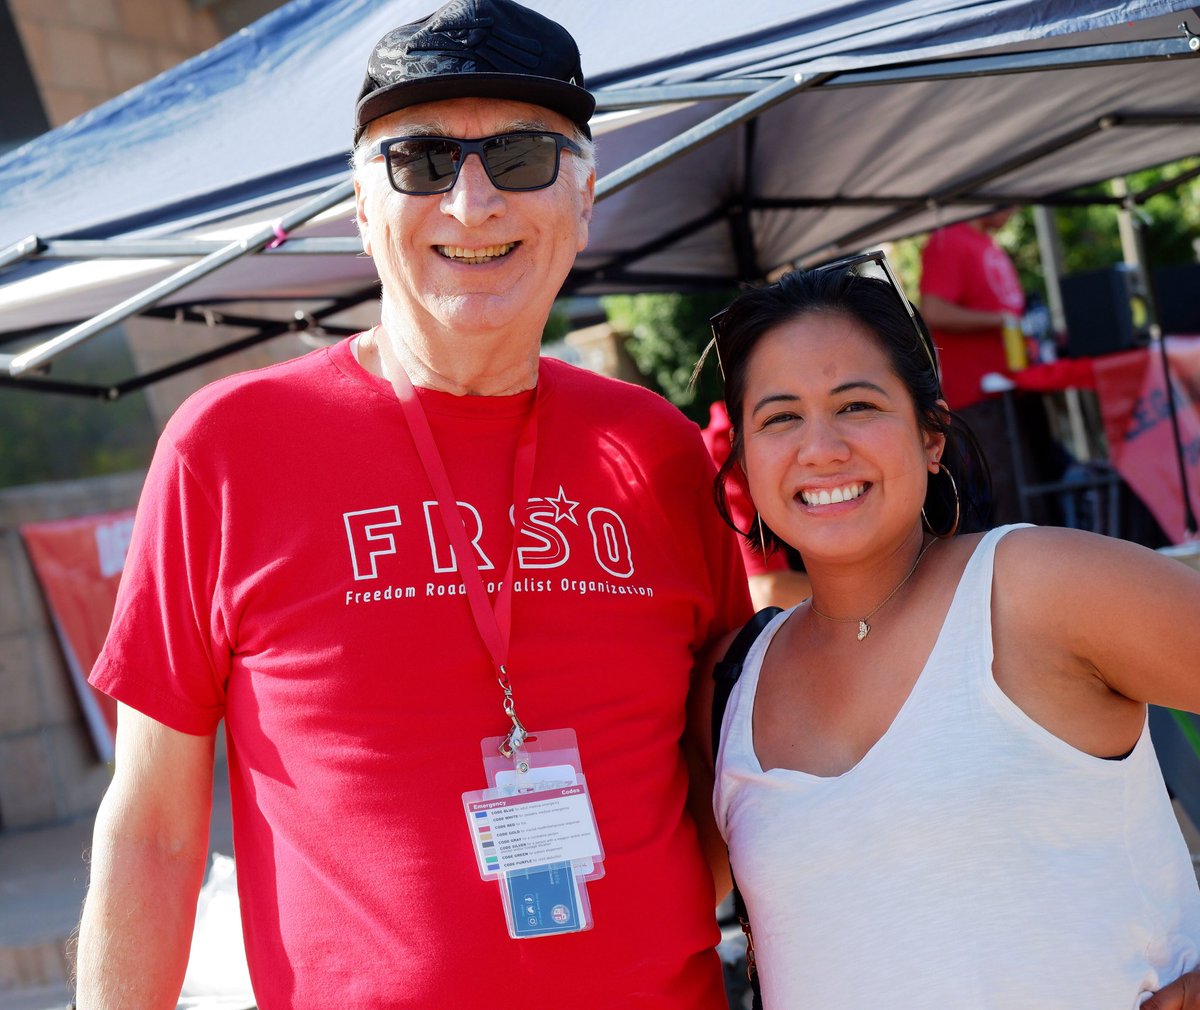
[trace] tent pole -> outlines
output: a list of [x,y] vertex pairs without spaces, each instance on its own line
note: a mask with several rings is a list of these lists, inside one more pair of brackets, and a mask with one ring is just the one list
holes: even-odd
[[721,134],[756,116],[800,91],[816,86],[832,78],[832,74],[805,75],[796,73],[777,80],[757,92],[685,131],[676,137],[640,156],[598,181],[595,188],[595,199],[599,201],[613,195],[677,157],[682,155]]
[[1060,278],[1062,274],[1063,258],[1061,238],[1052,209],[1039,203],[1032,208],[1047,296],[1047,304],[1051,317],[1051,324],[1055,333],[1066,332],[1066,322],[1062,299]]
[[[126,239],[115,238],[84,240],[45,240],[36,254],[41,260],[77,260],[131,258],[176,258],[199,257],[224,249],[229,240],[211,239]],[[362,252],[361,243],[354,237],[325,236],[310,238],[295,238],[274,249],[262,249],[261,253],[268,256],[358,254]],[[4,267],[1,253],[0,255],[0,268]]]
[[1144,290],[1148,289],[1148,278],[1139,251],[1138,237],[1135,232],[1132,204],[1127,180],[1123,177],[1118,177],[1111,180],[1113,195],[1121,201],[1117,213],[1117,219],[1123,262],[1135,271]]
[[338,300],[311,313],[295,312],[290,320],[265,321],[236,317],[224,319],[223,324],[258,326],[257,332],[221,346],[175,362],[153,371],[136,376],[115,386],[113,398],[132,392],[190,369],[288,333],[298,333],[314,329],[320,330],[324,319],[338,314],[361,303],[374,295],[375,291],[373,287]]
[[[815,256],[827,250],[841,250],[862,237],[884,229],[892,228],[924,210],[931,204],[952,203],[975,194],[979,187],[1016,171],[1083,141],[1098,133],[1122,127],[1150,127],[1200,124],[1200,116],[1189,114],[1156,115],[1114,113],[1098,117],[1092,124],[1086,124],[1070,132],[1039,145],[986,171],[944,189],[841,236],[809,255]],[[996,205],[1018,202],[1014,196],[998,196]],[[1097,199],[1095,203],[1112,202]]]
[[726,218],[728,214],[727,206],[723,204],[698,218],[688,221],[666,233],[636,248],[615,256],[605,263],[589,269],[585,277],[573,269],[567,285],[577,287],[590,282],[608,280],[614,272],[621,271],[629,264],[645,258]]
[[738,272],[738,280],[743,283],[757,281],[763,276],[759,267],[755,248],[752,217],[752,204],[754,189],[754,156],[757,136],[758,118],[752,118],[744,124],[742,151],[742,190],[740,198],[732,207],[729,223]]
[[1137,204],[1142,204],[1160,193],[1166,192],[1190,180],[1200,176],[1200,165],[1197,166],[1147,188],[1133,197]]
[[[877,66],[839,72],[826,86],[831,89],[966,78],[1165,60],[1200,56],[1200,48],[1191,45],[1192,36],[1183,34],[1167,38],[988,54],[980,56],[957,56],[929,59],[909,64]],[[595,92],[597,113],[632,110],[657,105],[684,104],[754,95],[762,89],[762,78],[747,77],[715,81],[704,81],[644,86],[598,86]]]
[[1124,198],[1125,206],[1117,213],[1125,264],[1136,270],[1148,313],[1151,344],[1157,347],[1162,368],[1167,411],[1170,422],[1181,487],[1185,536],[1191,538],[1199,531],[1191,497],[1174,384],[1165,340],[1159,322],[1155,297],[1149,276],[1149,268],[1145,250],[1145,238],[1144,223],[1140,215],[1134,212],[1134,199],[1123,176],[1112,180],[1114,194]]
[[[843,234],[812,254],[843,249],[851,245],[861,238],[896,226],[933,205],[939,205],[943,199],[956,199],[973,192],[981,186],[1000,178],[1074,145],[1096,134],[1116,127],[1121,120],[1115,116],[1105,116],[1038,145],[980,173],[931,194],[925,199]],[[998,203],[1010,202],[1002,199]]]
[[31,235],[0,251],[0,271],[12,265],[39,254],[45,247],[41,239],[36,235]]
[[[1051,329],[1054,334],[1065,332],[1066,322],[1062,299],[1060,278],[1062,273],[1063,258],[1060,236],[1052,210],[1044,205],[1035,205],[1032,209],[1039,249],[1041,265],[1046,288],[1047,306],[1051,319]],[[1079,390],[1071,388],[1064,391],[1063,395],[1066,408],[1073,455],[1080,461],[1092,458],[1079,397]]]
[[12,358],[8,366],[8,374],[15,379],[52,360],[68,349],[85,341],[241,257],[256,252],[270,244],[281,233],[286,233],[353,195],[353,181],[346,179],[269,225],[264,226],[247,238],[230,243],[217,251],[182,269],[125,301],[58,336]]

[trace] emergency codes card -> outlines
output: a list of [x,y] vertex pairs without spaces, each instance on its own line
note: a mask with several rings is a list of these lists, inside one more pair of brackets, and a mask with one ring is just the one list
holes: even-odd
[[585,782],[581,778],[576,785],[492,798],[478,798],[479,794],[464,795],[464,805],[481,873],[485,876],[557,863],[602,859],[602,852]]

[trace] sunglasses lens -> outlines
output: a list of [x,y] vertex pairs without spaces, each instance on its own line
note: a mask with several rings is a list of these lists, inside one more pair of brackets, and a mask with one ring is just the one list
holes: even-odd
[[448,190],[454,185],[461,156],[461,145],[449,140],[434,138],[410,138],[391,143],[387,149],[387,166],[396,188],[402,192],[413,194],[432,194]]
[[386,150],[387,167],[394,185],[401,192],[417,195],[435,194],[450,190],[456,182],[459,169],[467,153],[479,151],[492,184],[501,190],[522,191],[544,188],[556,181],[559,162],[559,148],[556,136],[549,134],[506,134],[483,141],[461,142],[450,138],[424,137],[403,138],[389,143]]
[[555,138],[547,134],[499,136],[486,142],[484,149],[484,158],[488,172],[494,185],[498,188],[508,190],[529,190],[547,187],[556,180],[558,168],[558,148]]

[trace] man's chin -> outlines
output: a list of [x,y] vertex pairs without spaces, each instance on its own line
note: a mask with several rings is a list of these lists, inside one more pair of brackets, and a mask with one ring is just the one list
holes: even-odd
[[548,307],[531,307],[529,300],[511,290],[500,292],[486,291],[452,293],[441,297],[428,306],[427,316],[443,329],[466,334],[509,333],[515,336],[531,331],[540,339]]

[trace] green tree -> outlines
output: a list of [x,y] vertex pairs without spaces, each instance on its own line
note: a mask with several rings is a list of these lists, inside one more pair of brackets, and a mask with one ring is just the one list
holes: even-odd
[[607,296],[601,300],[610,322],[616,330],[630,336],[626,345],[638,368],[657,385],[658,389],[687,415],[702,425],[708,423],[708,404],[721,397],[721,387],[715,359],[708,360],[693,389],[690,378],[711,336],[708,319],[732,300],[736,292],[731,289],[701,294],[656,294]]

